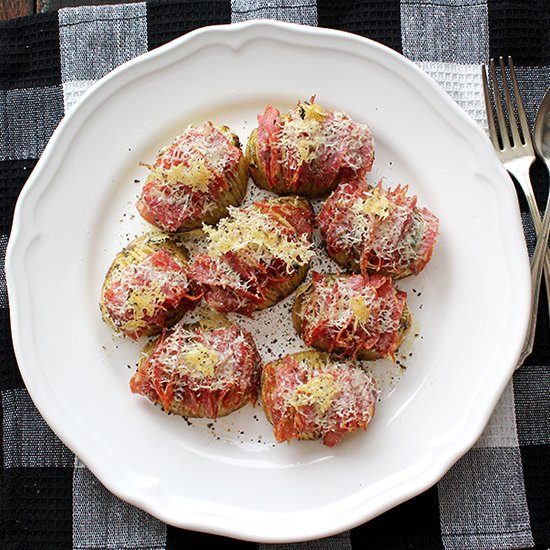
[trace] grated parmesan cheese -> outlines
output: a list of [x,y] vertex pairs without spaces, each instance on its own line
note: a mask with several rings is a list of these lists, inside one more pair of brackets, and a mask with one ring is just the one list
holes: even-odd
[[180,324],[150,353],[144,364],[144,368],[148,369],[148,376],[159,383],[161,388],[172,384],[174,388],[174,400],[182,400],[185,388],[195,392],[205,389],[212,391],[223,391],[233,387],[248,387],[253,382],[257,365],[257,353],[250,336],[234,324],[214,331],[193,331]]
[[282,218],[275,221],[273,217],[254,208],[242,209],[230,207],[228,217],[221,220],[216,227],[204,225],[203,230],[208,238],[208,253],[211,257],[218,258],[229,251],[244,256],[251,254],[262,259],[266,265],[274,259],[279,259],[290,265],[305,266],[314,255],[312,244],[305,234],[295,238],[290,238],[281,228]]
[[188,367],[187,372],[192,376],[196,374],[200,376],[214,376],[215,372],[215,366],[219,363],[221,356],[217,351],[209,349],[202,344],[198,343],[183,355],[183,365]]
[[186,294],[189,283],[185,270],[173,257],[169,256],[177,269],[165,269],[155,265],[154,261],[155,254],[168,254],[164,251],[159,251],[142,259],[143,253],[138,247],[131,247],[127,252],[128,259],[135,260],[114,274],[105,290],[105,294],[112,293],[109,300],[105,300],[105,306],[113,323],[117,329],[129,335],[140,333],[159,321],[156,316],[166,314],[167,300],[173,302],[172,307],[176,307]]
[[190,160],[188,164],[181,163],[164,170],[155,167],[151,167],[151,173],[148,178],[148,182],[152,179],[160,179],[164,185],[188,187],[197,191],[206,192],[213,177],[211,170],[206,166],[204,158],[200,157]]
[[277,135],[281,154],[280,163],[291,171],[296,171],[304,163],[316,166],[322,170],[332,170],[331,166],[324,166],[333,162],[333,158],[339,157],[339,169],[348,168],[355,171],[360,175],[369,170],[372,163],[373,140],[370,131],[366,125],[357,123],[352,120],[344,113],[326,111],[317,104],[308,102],[300,102],[297,107],[288,113],[280,116],[279,124],[280,130]]
[[385,290],[379,294],[378,288],[360,275],[332,277],[314,275],[311,292],[304,293],[300,314],[302,337],[307,345],[326,345],[329,352],[338,349],[340,353],[345,353],[354,356],[361,350],[373,349],[384,354],[392,354],[396,349],[378,349],[377,344],[382,335],[392,335],[388,342],[397,341],[397,334],[399,330],[401,316],[404,306],[404,300],[399,297],[398,292],[389,278],[385,279]]
[[361,256],[366,257],[370,262],[397,273],[405,269],[420,270],[415,266],[423,266],[427,260],[425,256],[427,251],[423,242],[429,230],[437,233],[437,219],[430,214],[431,228],[424,218],[426,210],[416,208],[416,197],[407,195],[407,187],[398,186],[394,189],[383,189],[380,183],[371,189],[366,182],[355,181],[343,184],[328,200],[324,208],[330,214],[324,215],[323,210],[320,215],[320,225],[330,251],[342,251],[358,261]]
[[371,314],[371,309],[367,303],[367,301],[364,296],[360,295],[356,295],[351,297],[350,302],[350,308],[352,313],[355,318],[356,322],[365,325],[368,321]]
[[365,214],[371,214],[385,220],[394,208],[394,206],[386,196],[381,193],[380,188],[376,187],[372,192],[372,194],[366,198],[358,201],[356,208],[358,210]]
[[[293,432],[281,434],[285,440],[295,437],[325,436],[330,433],[340,433],[341,438],[346,431],[353,431],[358,428],[365,429],[373,414],[378,392],[375,381],[351,360],[335,360],[327,354],[316,352],[303,352],[294,355],[287,356],[272,369],[275,383],[271,390],[272,394],[266,396],[275,427],[279,421],[283,427],[288,419],[293,419]],[[273,364],[264,367],[269,370]],[[303,426],[308,426],[303,433]]]

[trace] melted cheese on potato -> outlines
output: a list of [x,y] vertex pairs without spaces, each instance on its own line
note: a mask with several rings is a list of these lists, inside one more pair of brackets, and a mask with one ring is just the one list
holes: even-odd
[[302,384],[296,388],[290,402],[292,406],[296,408],[308,405],[317,405],[321,413],[326,412],[333,402],[335,396],[340,392],[341,388],[331,373],[319,373],[311,378],[307,383]]
[[215,366],[219,363],[221,356],[217,351],[209,349],[201,343],[195,343],[192,349],[186,352],[183,358],[186,369],[190,375],[197,374],[200,376],[208,376],[213,377],[215,374]]

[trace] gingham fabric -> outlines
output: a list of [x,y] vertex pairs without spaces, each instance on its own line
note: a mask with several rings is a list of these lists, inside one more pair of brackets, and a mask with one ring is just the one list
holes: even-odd
[[[364,525],[334,537],[292,545],[270,545],[239,541],[173,528],[113,496],[55,436],[34,407],[20,376],[11,345],[9,311],[3,266],[16,198],[59,121],[91,84],[118,65],[200,26],[267,18],[346,30],[380,41],[415,61],[477,122],[486,128],[479,64],[497,55],[513,55],[530,122],[550,81],[550,5],[548,0],[530,1],[484,0],[373,0],[369,1],[289,0],[198,0],[175,2],[153,2],[71,9],[0,23],[0,379],[2,423],[0,493],[1,517],[0,546],[4,549],[140,549],[249,548],[276,549],[299,548],[315,550],[391,549],[549,548],[550,542],[550,334],[546,308],[541,307],[535,352],[507,387],[481,439],[435,487]],[[543,205],[548,178],[541,164],[533,169],[534,184]],[[534,238],[528,214],[524,214],[527,243],[532,250]]]

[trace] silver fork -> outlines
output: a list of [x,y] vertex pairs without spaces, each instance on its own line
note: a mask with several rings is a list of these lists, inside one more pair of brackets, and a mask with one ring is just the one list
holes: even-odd
[[[541,217],[530,180],[529,169],[535,158],[535,154],[529,127],[520,93],[512,59],[508,56],[508,66],[513,87],[513,94],[520,126],[517,125],[504,59],[500,57],[499,62],[502,79],[502,84],[508,117],[508,126],[502,106],[502,96],[497,79],[494,59],[490,59],[490,73],[495,99],[494,105],[498,122],[495,124],[488,84],[486,66],[482,64],[482,76],[485,102],[490,136],[495,149],[506,170],[516,178],[526,197],[536,234],[540,233],[542,224]],[[550,313],[550,251],[547,246],[544,255],[544,275],[546,284],[547,304]]]

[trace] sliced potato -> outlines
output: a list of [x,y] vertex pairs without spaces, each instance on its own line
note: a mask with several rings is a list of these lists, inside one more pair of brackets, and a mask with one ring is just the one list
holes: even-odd
[[258,187],[283,195],[296,194],[311,197],[325,196],[337,187],[339,183],[354,177],[362,178],[372,167],[374,159],[374,141],[368,126],[352,120],[346,113],[323,109],[311,97],[311,101],[299,101],[294,108],[283,114],[271,105],[267,106],[263,115],[258,116],[258,127],[252,131],[247,144],[246,153],[250,168],[250,174]]
[[187,417],[197,417],[216,418],[228,415],[250,402],[254,404],[258,395],[261,361],[251,334],[227,319],[210,317],[204,321],[192,325],[178,324],[153,342],[145,346],[138,365],[138,370],[129,383],[131,391],[145,396],[153,402],[162,406],[165,411]]
[[[306,275],[312,253],[310,240],[313,229],[313,211],[308,199],[290,196],[264,200],[242,209],[235,210],[215,228],[205,228],[207,235],[206,251],[195,256],[192,268],[194,276],[203,286],[207,303],[213,308],[223,313],[230,311],[247,314],[272,306],[295,290]],[[288,228],[296,242],[283,240]],[[276,228],[280,226],[281,235],[273,228],[266,229],[266,222]],[[289,269],[283,269],[281,262],[284,257]],[[260,214],[268,213],[270,218],[268,222]],[[255,287],[246,286],[250,280],[254,281]]]
[[[228,207],[240,205],[246,194],[249,174],[247,160],[241,150],[238,137],[226,126],[217,127],[211,123],[207,123],[198,128],[205,133],[215,132],[226,137],[221,146],[227,148],[227,139],[239,154],[238,158],[230,168],[224,170],[222,175],[228,187],[217,192],[211,187],[220,174],[205,166],[203,157],[195,152],[192,142],[181,145],[179,141],[190,131],[198,131],[191,126],[171,145],[160,151],[154,165],[147,165],[151,171],[145,182],[136,206],[142,217],[158,229],[169,232],[186,231],[201,227],[203,223],[213,224],[228,214]],[[179,170],[180,165],[170,160],[161,160],[172,151],[180,152],[174,155],[178,160],[181,154],[191,155],[189,161],[198,163],[194,171],[189,168]],[[156,164],[164,162],[170,164],[171,169],[163,169]],[[165,188],[170,189],[169,195],[164,192]],[[209,154],[205,154],[208,161]],[[193,181],[197,182],[193,188]]]
[[[108,271],[101,289],[100,308],[104,320],[116,332],[121,332],[132,339],[157,334],[163,329],[171,326],[179,320],[185,312],[193,308],[201,297],[186,274],[187,256],[185,250],[177,245],[174,238],[170,235],[158,232],[149,232],[140,236],[127,245],[115,258]],[[158,258],[159,253],[163,254],[162,260],[171,262],[166,268],[166,272],[173,271],[172,280],[163,281],[167,286],[164,296],[162,289],[155,285],[153,280],[143,283],[132,280],[132,274],[141,270],[140,266],[147,266],[154,256]],[[170,290],[170,297],[166,294]]]
[[[359,359],[368,360],[376,360],[387,356],[387,354],[381,354],[377,349],[367,349],[363,347],[357,350],[355,355],[337,344],[318,339],[307,344],[317,349],[339,355],[353,356]],[[298,334],[302,337],[302,322],[304,306],[308,301],[317,299],[313,282],[314,281],[310,281],[302,286],[297,291],[292,309],[292,318],[294,326]],[[396,344],[392,355],[402,343],[411,325],[411,314],[407,305],[405,304],[400,318]],[[339,275],[333,274],[326,276],[327,283],[331,284],[339,278],[343,280],[350,275],[342,274]]]
[[346,435],[359,429],[365,429],[374,415],[378,391],[375,381],[352,360],[346,359],[342,360],[318,351],[306,351],[288,355],[265,365],[262,372],[261,387],[262,406],[268,420],[273,426],[275,438],[278,442],[290,441],[291,439],[306,440],[322,439],[324,444],[331,447],[335,445]]

